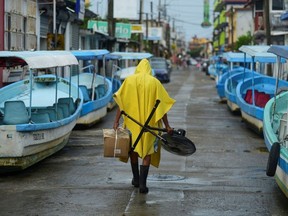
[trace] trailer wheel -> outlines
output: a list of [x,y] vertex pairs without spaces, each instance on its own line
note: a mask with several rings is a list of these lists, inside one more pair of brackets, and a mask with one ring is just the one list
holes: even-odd
[[266,171],[266,175],[272,177],[275,175],[279,158],[280,156],[280,144],[278,142],[274,142],[270,150],[267,164]]

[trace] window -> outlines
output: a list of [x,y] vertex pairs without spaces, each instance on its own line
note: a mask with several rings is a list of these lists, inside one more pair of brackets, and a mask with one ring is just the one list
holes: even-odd
[[255,4],[255,10],[258,11],[263,11],[263,1],[256,1]]
[[284,5],[284,0],[272,0],[272,10],[285,10]]

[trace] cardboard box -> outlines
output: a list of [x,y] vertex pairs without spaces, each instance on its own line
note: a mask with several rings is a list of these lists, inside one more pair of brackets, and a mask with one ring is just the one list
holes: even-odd
[[117,131],[117,135],[115,130],[113,129],[103,129],[104,147],[104,157],[128,157],[131,145],[130,144],[130,134],[129,130],[119,128]]

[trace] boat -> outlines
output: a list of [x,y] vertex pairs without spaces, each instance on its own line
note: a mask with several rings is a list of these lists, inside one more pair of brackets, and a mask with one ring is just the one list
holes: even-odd
[[[67,70],[67,66],[78,65],[78,61],[70,52],[62,51],[0,51],[0,67],[8,68],[21,67],[25,70],[29,71],[29,78],[18,81],[8,85],[0,89],[0,154],[0,173],[23,170],[50,156],[64,147],[68,141],[72,130],[76,124],[78,118],[79,118],[83,101],[83,96],[79,91],[77,86],[72,84],[69,80],[58,76],[57,71],[61,68]],[[36,75],[39,70],[48,71],[50,74]]]
[[228,109],[233,113],[240,113],[241,111],[240,107],[237,101],[236,89],[239,84],[240,83],[247,79],[251,78],[253,76],[259,76],[260,74],[256,72],[246,68],[244,68],[243,72],[240,72],[230,76],[230,77],[227,78],[224,84],[224,88],[227,105]]
[[223,54],[224,56],[227,61],[229,67],[227,73],[224,73],[220,75],[216,83],[216,87],[218,95],[220,99],[220,102],[226,102],[227,100],[225,93],[225,81],[230,77],[241,72],[244,72],[246,65],[243,65],[247,63],[247,62],[251,62],[251,58],[247,57],[248,58],[244,58],[244,53],[228,52],[227,52]]
[[[121,61],[122,65],[120,65],[119,70],[114,74],[119,77],[121,78],[119,79],[123,82],[125,78],[133,74],[134,74],[136,68],[140,60],[144,59],[148,59],[149,60],[153,55],[149,53],[145,52],[112,52],[111,55],[120,56],[120,59],[125,61],[126,62]],[[154,74],[152,75],[156,75],[155,74],[153,69],[152,71]]]
[[[263,134],[263,122],[264,108],[266,104],[275,94],[276,77],[266,76],[263,69],[262,73],[263,75],[257,77],[253,76],[249,79],[247,79],[240,83],[236,88],[237,102],[241,110],[241,115],[243,120],[249,127],[262,136]],[[248,46],[244,45],[246,46],[241,46],[239,50],[243,52],[252,57],[252,65],[257,62],[265,64],[259,66],[263,66],[268,63],[276,63],[277,59],[276,55],[272,53],[268,53],[267,51],[271,46]],[[278,87],[288,86],[288,82],[283,80],[279,80]]]
[[[77,121],[77,126],[90,127],[101,120],[101,119],[107,115],[108,106],[112,99],[112,84],[110,80],[106,77],[105,72],[105,67],[103,67],[103,76],[96,73],[97,61],[101,60],[105,63],[105,55],[109,54],[109,51],[104,49],[105,50],[76,50],[71,52],[78,60],[80,65],[82,63],[84,67],[82,68],[80,72],[73,76],[72,75],[71,81],[78,85],[83,95],[83,103],[80,117]],[[92,64],[92,61],[95,61],[95,64]]]
[[216,80],[216,83],[218,78],[218,77],[227,72],[228,68],[228,65],[224,63],[223,62],[223,56],[221,55],[217,56],[213,56],[210,58],[210,62],[211,62],[208,67],[208,74],[209,74],[211,79]]
[[[288,199],[288,144],[287,140],[288,136],[288,116],[288,103],[287,105],[288,98],[288,94],[287,89],[283,89],[287,91],[281,91],[277,83],[275,87],[277,94],[268,101],[264,109],[263,124],[263,133],[266,147],[269,151],[269,155],[267,163],[267,167],[266,172],[267,176],[274,177],[278,185]],[[288,46],[280,46],[272,45],[267,51],[275,54],[279,57],[283,58],[288,59]],[[278,73],[277,77],[278,79],[283,71],[281,67],[278,67]],[[279,60],[278,62],[279,66],[281,65]]]

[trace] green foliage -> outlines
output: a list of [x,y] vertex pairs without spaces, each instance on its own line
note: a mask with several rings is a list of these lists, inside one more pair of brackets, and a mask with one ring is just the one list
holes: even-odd
[[233,50],[237,50],[243,45],[252,45],[253,43],[253,36],[252,36],[250,31],[248,31],[246,35],[243,35],[239,37],[238,38],[237,40],[234,48],[236,48]]
[[200,56],[201,54],[201,52],[203,49],[202,45],[201,47],[197,47],[196,49],[196,47],[192,49],[191,48],[189,52],[188,52],[192,58],[195,58]]

